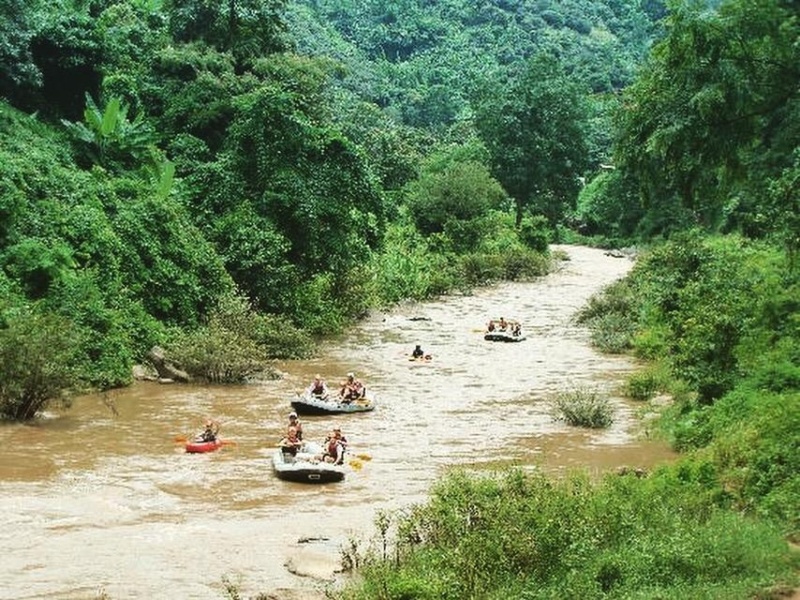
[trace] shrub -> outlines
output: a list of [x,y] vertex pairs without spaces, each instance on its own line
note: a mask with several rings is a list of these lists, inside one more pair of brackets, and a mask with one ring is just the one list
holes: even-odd
[[263,315],[255,312],[247,299],[241,296],[230,295],[223,298],[211,317],[211,321],[241,337],[249,339],[262,348],[265,356],[271,358],[287,359],[308,357],[313,354],[314,341],[305,330],[294,325],[288,317],[280,315]]
[[556,420],[562,420],[573,426],[592,428],[604,428],[610,426],[613,421],[613,408],[608,398],[600,396],[597,390],[593,390],[586,388],[576,388],[576,389],[559,393],[551,400],[551,408],[553,416]]
[[496,281],[503,280],[504,268],[502,257],[498,255],[491,255],[474,253],[466,255],[461,258],[461,264],[465,279],[468,284],[475,285],[484,285]]
[[539,215],[534,216],[527,216],[523,218],[520,224],[518,235],[523,244],[530,249],[543,254],[547,252],[550,235],[550,229],[546,217]]
[[633,334],[637,325],[634,319],[627,315],[612,313],[594,319],[591,324],[591,340],[593,345],[603,352],[611,354],[621,354],[629,350],[632,346]]
[[250,377],[271,369],[262,349],[251,339],[240,335],[213,322],[209,327],[204,327],[192,332],[180,332],[167,348],[170,360],[188,373],[191,377],[213,383],[243,383]]
[[253,313],[245,299],[235,296],[227,298],[214,310],[207,326],[191,331],[179,331],[167,346],[170,360],[181,367],[192,377],[215,383],[242,383],[252,376],[263,373],[273,374],[263,341],[269,339],[270,325],[282,324],[281,320],[271,320]]
[[625,392],[626,396],[634,400],[641,401],[647,401],[654,397],[662,385],[662,374],[658,373],[655,369],[650,368],[632,373],[627,380],[625,387]]
[[438,250],[433,247],[440,238],[436,236],[424,238],[409,224],[394,224],[389,227],[384,242],[384,249],[379,255],[375,255],[371,268],[374,275],[374,294],[378,299],[378,304],[389,305],[406,299],[413,300],[420,300],[436,296],[453,289],[466,287],[463,276],[459,272],[458,263],[452,254]]
[[714,468],[700,462],[655,472],[646,478],[610,475],[593,484],[586,474],[574,473],[555,479],[514,470],[493,476],[470,477],[459,471],[450,472],[432,491],[430,501],[398,517],[396,553],[377,548],[356,581],[339,597],[363,600],[374,598],[435,598],[443,600],[525,598],[530,599],[571,598],[753,598],[766,581],[788,581],[792,574],[790,551],[772,527],[715,506],[715,497],[703,491],[714,487]]
[[576,323],[591,326],[592,322],[609,314],[626,315],[635,314],[639,303],[636,299],[635,291],[630,281],[626,279],[621,279],[607,286],[590,298],[586,305],[579,310],[576,316]]
[[520,250],[510,250],[503,255],[504,269],[504,279],[512,281],[523,280],[528,280],[545,275],[551,270],[551,263],[548,257],[542,253],[526,249]]
[[29,420],[52,402],[69,403],[69,392],[76,380],[72,367],[75,363],[75,355],[79,345],[79,339],[75,329],[69,321],[56,315],[39,313],[36,309],[24,308],[10,313],[6,311],[2,316],[4,323],[0,330],[0,417],[17,420]]

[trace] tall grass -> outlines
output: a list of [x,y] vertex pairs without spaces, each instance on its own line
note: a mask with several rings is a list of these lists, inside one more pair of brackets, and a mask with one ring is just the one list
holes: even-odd
[[[387,526],[379,543],[362,558],[362,581],[343,590],[337,597],[351,600],[421,598],[441,600],[526,598],[531,599],[576,598],[666,598],[751,599],[764,581],[792,582],[792,566],[789,552],[770,526],[715,507],[696,491],[696,482],[681,482],[658,472],[648,480],[612,475],[595,485],[578,473],[559,480],[512,471],[493,477],[472,477],[453,471],[434,488],[430,502],[405,514],[398,514],[391,530]],[[388,536],[395,549],[394,553],[381,552]]]
[[613,422],[614,409],[609,399],[601,395],[598,390],[583,387],[557,393],[550,401],[551,413],[554,419],[565,421],[568,425],[590,428],[604,428],[610,426]]

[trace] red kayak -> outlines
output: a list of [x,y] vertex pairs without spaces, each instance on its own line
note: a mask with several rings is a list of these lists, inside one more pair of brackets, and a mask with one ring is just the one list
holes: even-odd
[[185,445],[186,452],[191,453],[202,453],[215,451],[224,444],[221,440],[218,439],[214,441],[195,441],[187,442]]

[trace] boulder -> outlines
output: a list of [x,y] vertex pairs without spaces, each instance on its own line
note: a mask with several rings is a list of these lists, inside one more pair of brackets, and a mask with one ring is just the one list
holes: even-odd
[[178,368],[166,359],[164,350],[157,346],[149,351],[147,357],[158,373],[159,381],[168,382],[175,382],[188,383],[191,379],[188,373]]

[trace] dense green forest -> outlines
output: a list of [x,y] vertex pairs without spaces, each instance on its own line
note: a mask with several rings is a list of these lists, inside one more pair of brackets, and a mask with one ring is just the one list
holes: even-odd
[[632,275],[594,299],[579,316],[605,351],[633,353],[649,366],[628,380],[627,393],[646,404],[657,392],[673,399],[658,428],[686,458],[644,478],[611,476],[598,483],[577,475],[558,482],[513,472],[482,480],[454,474],[433,491],[431,502],[404,515],[379,516],[384,551],[353,559],[364,576],[346,598],[776,598],[796,582],[797,564],[785,541],[798,541],[800,508],[800,292],[800,6],[792,0],[480,0],[361,0],[0,0],[0,415],[21,421],[78,391],[128,385],[133,367],[156,344],[195,378],[241,382],[267,369],[269,359],[313,353],[314,337],[336,332],[374,307],[468,290],[490,281],[539,277],[550,269],[549,242],[639,246],[643,250]]
[[[315,336],[336,332],[372,307],[469,289],[493,280],[536,277],[549,271],[548,241],[566,236],[576,222],[579,190],[612,158],[612,110],[660,29],[661,5],[587,2],[518,4],[301,2],[238,0],[220,4],[200,0],[42,1],[5,0],[1,5],[0,96],[2,242],[0,248],[3,336],[12,383],[3,392],[3,415],[29,419],[60,390],[113,387],[130,383],[132,366],[157,344],[196,378],[242,381],[267,367],[268,359],[311,353]],[[52,336],[71,343],[50,344]]]

